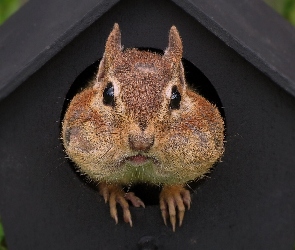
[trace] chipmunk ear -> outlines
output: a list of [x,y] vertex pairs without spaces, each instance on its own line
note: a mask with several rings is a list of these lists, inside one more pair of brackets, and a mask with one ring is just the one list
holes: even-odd
[[105,51],[102,59],[100,63],[97,77],[98,78],[104,77],[105,69],[108,69],[112,62],[115,56],[116,55],[122,51],[121,40],[121,34],[119,26],[117,23],[115,23],[111,32],[107,40],[105,47]]
[[166,49],[163,57],[169,61],[171,61],[174,65],[178,65],[181,61],[183,50],[182,40],[181,39],[178,31],[176,27],[174,26],[172,26],[169,33],[169,41],[168,48]]
[[118,53],[120,53],[122,48],[121,45],[121,34],[120,29],[118,23],[115,23],[111,32],[107,40],[105,47],[105,53],[104,57],[108,60],[112,61],[113,57]]

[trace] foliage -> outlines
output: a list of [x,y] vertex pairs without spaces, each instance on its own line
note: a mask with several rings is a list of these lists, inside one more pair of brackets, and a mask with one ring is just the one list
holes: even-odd
[[0,24],[1,24],[10,16],[16,11],[17,11],[23,2],[24,1],[18,0],[0,0]]
[[7,248],[4,235],[4,232],[1,221],[0,219],[0,250],[7,250]]
[[263,0],[285,18],[291,23],[295,26],[295,0]]
[[[295,0],[263,0],[283,16],[290,22],[294,25],[295,25]],[[27,0],[0,0],[0,25],[11,15],[21,7]]]
[[282,15],[294,25],[295,25],[295,0],[285,0],[285,3],[282,11]]

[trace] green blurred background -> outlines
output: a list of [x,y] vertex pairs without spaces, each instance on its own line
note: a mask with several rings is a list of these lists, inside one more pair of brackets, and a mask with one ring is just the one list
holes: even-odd
[[265,2],[280,14],[291,23],[295,26],[295,0],[264,0],[264,2]]
[[[264,3],[265,2],[279,13],[291,23],[295,26],[295,0],[264,0]],[[24,4],[29,0],[0,0],[0,25],[11,15],[15,12]]]
[[[295,0],[264,0],[265,2],[280,14],[291,23],[295,26]],[[23,5],[29,0],[0,0],[0,25],[6,21],[4,20],[6,20]],[[5,241],[3,228],[0,219],[0,250],[5,250],[7,249]]]
[[27,0],[0,0],[0,25],[11,15],[19,9]]

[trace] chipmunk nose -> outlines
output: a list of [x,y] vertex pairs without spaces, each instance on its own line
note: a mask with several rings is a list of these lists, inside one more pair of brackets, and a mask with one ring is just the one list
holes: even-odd
[[142,134],[130,134],[129,137],[129,145],[132,150],[137,151],[141,151],[146,152],[150,150],[154,143],[154,136],[148,135],[144,133],[140,133]]

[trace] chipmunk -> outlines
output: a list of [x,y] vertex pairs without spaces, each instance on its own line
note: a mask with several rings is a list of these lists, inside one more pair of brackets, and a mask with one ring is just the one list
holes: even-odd
[[191,199],[190,192],[184,187],[188,181],[203,177],[207,173],[214,163],[220,159],[224,151],[224,122],[216,106],[212,104],[203,97],[188,88],[182,63],[183,44],[176,27],[172,26],[169,33],[169,44],[163,55],[133,48],[123,50],[119,25],[115,24],[106,42],[104,55],[100,63],[96,77],[91,84],[79,93],[72,99],[62,122],[62,139],[66,153],[82,172],[98,183],[99,192],[109,204],[111,217],[118,223],[117,204],[122,207],[124,220],[132,226],[132,220],[128,200],[136,207],[145,206],[142,200],[131,192],[124,192],[123,187],[139,182],[157,185],[162,185],[159,201],[162,216],[165,224],[169,218],[174,232],[178,216],[179,227],[183,221],[185,210],[190,208]]

